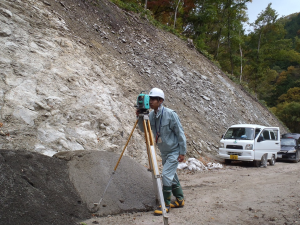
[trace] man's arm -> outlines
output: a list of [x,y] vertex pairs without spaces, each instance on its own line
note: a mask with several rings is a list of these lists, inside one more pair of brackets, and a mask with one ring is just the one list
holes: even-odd
[[[180,160],[182,159],[182,161],[184,160],[184,156],[186,153],[186,139],[183,128],[180,122],[178,115],[173,111],[171,116],[172,116],[171,124],[170,128],[173,130],[177,137],[180,148],[180,150],[179,154],[183,156],[183,159],[180,156]],[[179,161],[179,158],[178,159]]]

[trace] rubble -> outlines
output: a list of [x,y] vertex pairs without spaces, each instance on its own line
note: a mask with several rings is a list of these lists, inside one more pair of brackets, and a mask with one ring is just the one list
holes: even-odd
[[223,167],[223,165],[219,163],[210,162],[205,165],[204,163],[199,160],[198,160],[194,158],[190,158],[186,161],[188,162],[183,162],[179,163],[177,168],[180,170],[188,169],[190,171],[205,171],[217,169],[222,169]]

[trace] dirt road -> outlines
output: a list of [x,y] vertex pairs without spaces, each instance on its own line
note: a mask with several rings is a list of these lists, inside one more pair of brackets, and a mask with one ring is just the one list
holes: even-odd
[[[195,224],[241,224],[245,225],[272,224],[300,224],[300,163],[290,163],[278,162],[273,166],[269,166],[266,168],[258,168],[238,163],[227,165],[221,170],[202,173],[186,174],[181,172],[180,176],[185,196],[186,204],[184,208],[171,210],[168,221],[170,225]],[[90,225],[95,224],[125,224],[146,225],[163,224],[163,219],[159,216],[154,216],[152,212],[139,212],[135,213],[125,214],[103,217],[100,218],[96,217],[82,222],[82,224]]]

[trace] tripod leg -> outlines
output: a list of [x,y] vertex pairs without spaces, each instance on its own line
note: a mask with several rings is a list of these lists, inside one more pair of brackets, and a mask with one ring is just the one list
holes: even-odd
[[133,132],[137,125],[139,119],[137,119],[132,130],[126,143],[124,147],[117,163],[115,166],[114,170],[115,172],[117,168],[122,157],[129,142],[133,133]]
[[162,183],[160,177],[161,179],[160,173],[159,175],[159,170],[157,162],[156,155],[153,138],[150,122],[147,118],[147,125],[144,116],[144,129],[145,127],[144,132],[147,133],[147,140],[146,140],[149,150],[150,150],[149,153],[150,158],[151,166],[153,169],[152,171],[157,189],[156,188],[161,205],[161,207],[163,216],[164,224],[167,225],[168,223],[168,218],[165,205],[162,189]]
[[[150,152],[148,141],[149,137],[147,133],[148,132],[144,132],[145,138],[146,145],[148,158],[148,162],[149,164],[148,163],[149,166],[148,170],[152,171],[150,170],[152,170],[150,160],[149,153],[150,155],[149,151]],[[143,122],[144,131],[147,129],[146,126],[145,119]]]
[[153,171],[153,166],[152,168],[153,163],[151,162],[150,149],[150,143],[149,138],[150,138],[148,133],[147,130],[148,130],[147,127],[146,122],[147,121],[143,120],[143,125],[144,129],[145,139],[146,143],[147,151],[149,166],[149,171],[152,173],[152,177],[153,185],[156,197],[156,201],[158,202],[159,200],[158,191],[155,177]]

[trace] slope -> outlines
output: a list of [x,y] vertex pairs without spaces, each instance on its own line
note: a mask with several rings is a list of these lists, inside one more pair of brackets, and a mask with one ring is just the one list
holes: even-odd
[[[251,123],[281,127],[281,132],[287,131],[268,110],[247,94],[225,76],[222,71],[194,49],[188,47],[186,42],[171,34],[156,28],[139,15],[124,11],[107,0],[89,1],[85,0],[45,1],[30,0],[26,1],[17,0],[13,1],[4,0],[0,2],[0,121],[3,125],[0,140],[0,149],[23,149],[40,152],[47,155],[52,155],[59,151],[88,150],[96,150],[120,152],[131,130],[135,120],[135,99],[141,91],[157,87],[162,88],[166,94],[165,106],[172,108],[178,113],[186,133],[188,148],[188,155],[196,157],[205,154],[216,155],[220,137],[230,125],[238,123]],[[125,154],[143,164],[147,163],[143,136],[137,131],[130,142]]]

